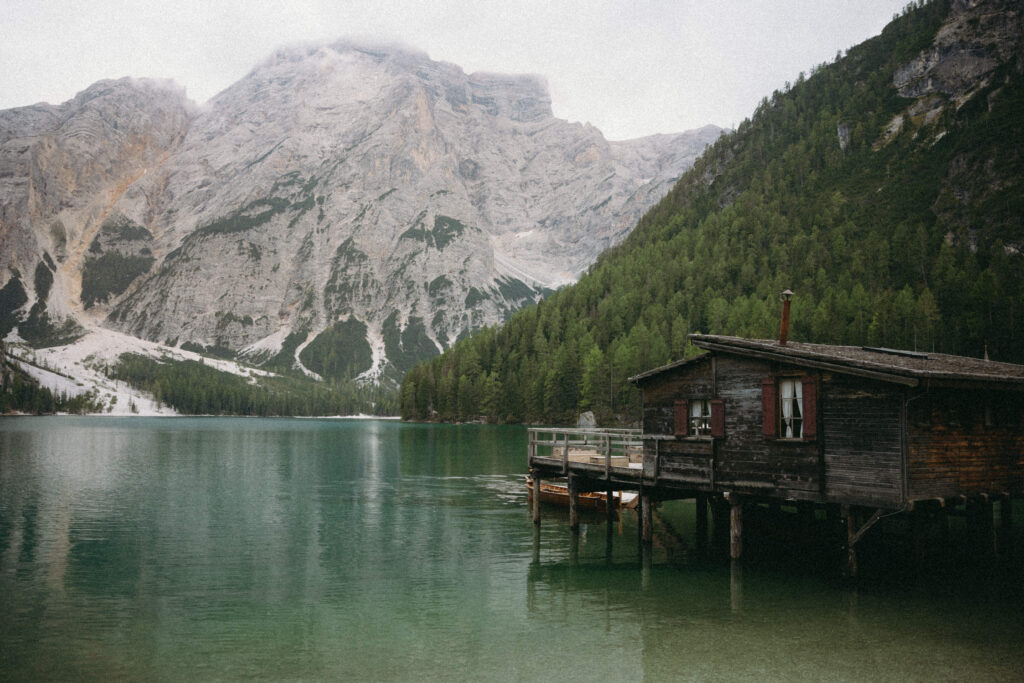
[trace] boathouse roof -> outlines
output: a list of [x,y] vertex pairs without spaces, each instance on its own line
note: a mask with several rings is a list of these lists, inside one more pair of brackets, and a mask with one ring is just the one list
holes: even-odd
[[[995,388],[1024,390],[1024,365],[1014,364],[946,354],[917,352],[876,347],[826,345],[790,341],[783,346],[776,340],[750,339],[718,335],[690,334],[692,344],[711,352],[720,352],[781,362],[835,372],[854,375],[911,386],[928,383],[968,383],[974,385],[983,384]],[[630,381],[638,384],[663,373],[705,359],[706,355],[682,360],[633,376]]]

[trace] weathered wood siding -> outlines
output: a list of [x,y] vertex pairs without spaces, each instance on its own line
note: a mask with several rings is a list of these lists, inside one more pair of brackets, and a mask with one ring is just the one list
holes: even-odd
[[959,390],[948,390],[940,395],[923,395],[911,401],[908,413],[909,488],[911,499],[940,498],[981,493],[1024,493],[1024,396],[1016,392],[974,392]]
[[[644,481],[650,485],[897,509],[910,500],[978,494],[1024,493],[1024,392],[1012,390],[968,390],[935,382],[918,387],[842,372],[823,372],[809,367],[718,352],[640,380],[644,396]],[[804,392],[805,439],[778,439],[777,423],[764,415],[775,412],[779,378],[799,379]],[[686,404],[697,399],[711,400],[712,432],[716,437],[686,435],[675,423],[686,419]]]
[[681,399],[711,398],[713,390],[712,364],[709,357],[705,357],[675,371],[655,378],[644,386],[643,432],[645,436],[669,437],[656,440],[646,439],[644,443],[644,473],[647,478],[657,477],[661,481],[680,486],[710,489],[713,479],[713,444],[710,438],[675,438],[675,402]]
[[[644,383],[644,434],[661,436],[657,441],[650,439],[645,442],[645,476],[657,475],[659,483],[750,494],[814,500],[820,496],[820,464],[817,441],[766,439],[763,433],[761,380],[782,373],[799,375],[799,369],[791,367],[776,367],[765,361],[729,356],[718,356],[712,364],[710,358],[669,371]],[[723,437],[674,437],[674,404],[679,400],[721,399]]]
[[724,490],[791,498],[815,499],[819,492],[817,445],[814,441],[766,439],[763,428],[762,379],[795,370],[789,367],[780,367],[764,361],[739,357],[721,356],[717,360],[717,390],[725,405],[725,436],[718,449],[716,480]]
[[644,435],[674,435],[674,412],[675,400],[683,399],[710,398],[713,390],[712,364],[709,357],[705,356],[690,365],[684,366],[673,372],[654,378],[643,386],[643,421],[642,426]]
[[902,391],[893,385],[841,375],[823,377],[821,401],[825,476],[825,497],[830,502],[897,507],[903,503],[901,425]]
[[713,479],[714,444],[710,438],[692,439],[664,440],[658,442],[657,448],[659,459],[657,466],[658,476],[665,479],[688,484],[703,490],[711,490]]

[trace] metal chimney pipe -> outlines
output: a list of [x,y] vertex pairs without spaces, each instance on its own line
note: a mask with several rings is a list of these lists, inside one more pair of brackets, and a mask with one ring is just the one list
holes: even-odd
[[782,316],[779,337],[779,346],[785,346],[787,341],[790,316],[790,304],[793,294],[792,290],[786,289],[779,295],[783,303]]

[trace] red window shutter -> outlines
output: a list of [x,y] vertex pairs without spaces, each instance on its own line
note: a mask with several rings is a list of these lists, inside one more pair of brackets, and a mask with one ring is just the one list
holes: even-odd
[[776,434],[776,400],[775,396],[776,392],[774,379],[770,377],[762,379],[763,436],[769,438],[775,438]]
[[724,437],[725,428],[724,425],[724,402],[719,399],[710,400],[711,418],[711,437]]
[[686,436],[688,433],[688,404],[687,400],[676,400],[674,407],[674,432],[676,436]]
[[802,381],[803,426],[803,439],[812,439],[816,438],[816,404],[817,400],[816,391],[817,385],[815,376],[803,376]]

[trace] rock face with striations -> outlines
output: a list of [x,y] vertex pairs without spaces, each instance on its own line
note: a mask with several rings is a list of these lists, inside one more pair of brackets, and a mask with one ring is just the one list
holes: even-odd
[[160,83],[127,80],[98,83],[61,106],[40,105],[0,112],[0,279],[9,295],[21,288],[26,303],[16,311],[2,311],[11,327],[40,298],[30,274],[43,267],[54,275],[47,303],[52,316],[65,316],[173,345],[192,344],[240,352],[255,362],[297,363],[309,372],[329,376],[397,377],[416,360],[436,353],[473,329],[493,323],[581,273],[603,249],[617,242],[721,131],[711,126],[687,133],[609,143],[596,128],[553,118],[546,86],[540,77],[472,74],[405,48],[342,44],[282,50],[202,107],[191,105],[181,91]]

